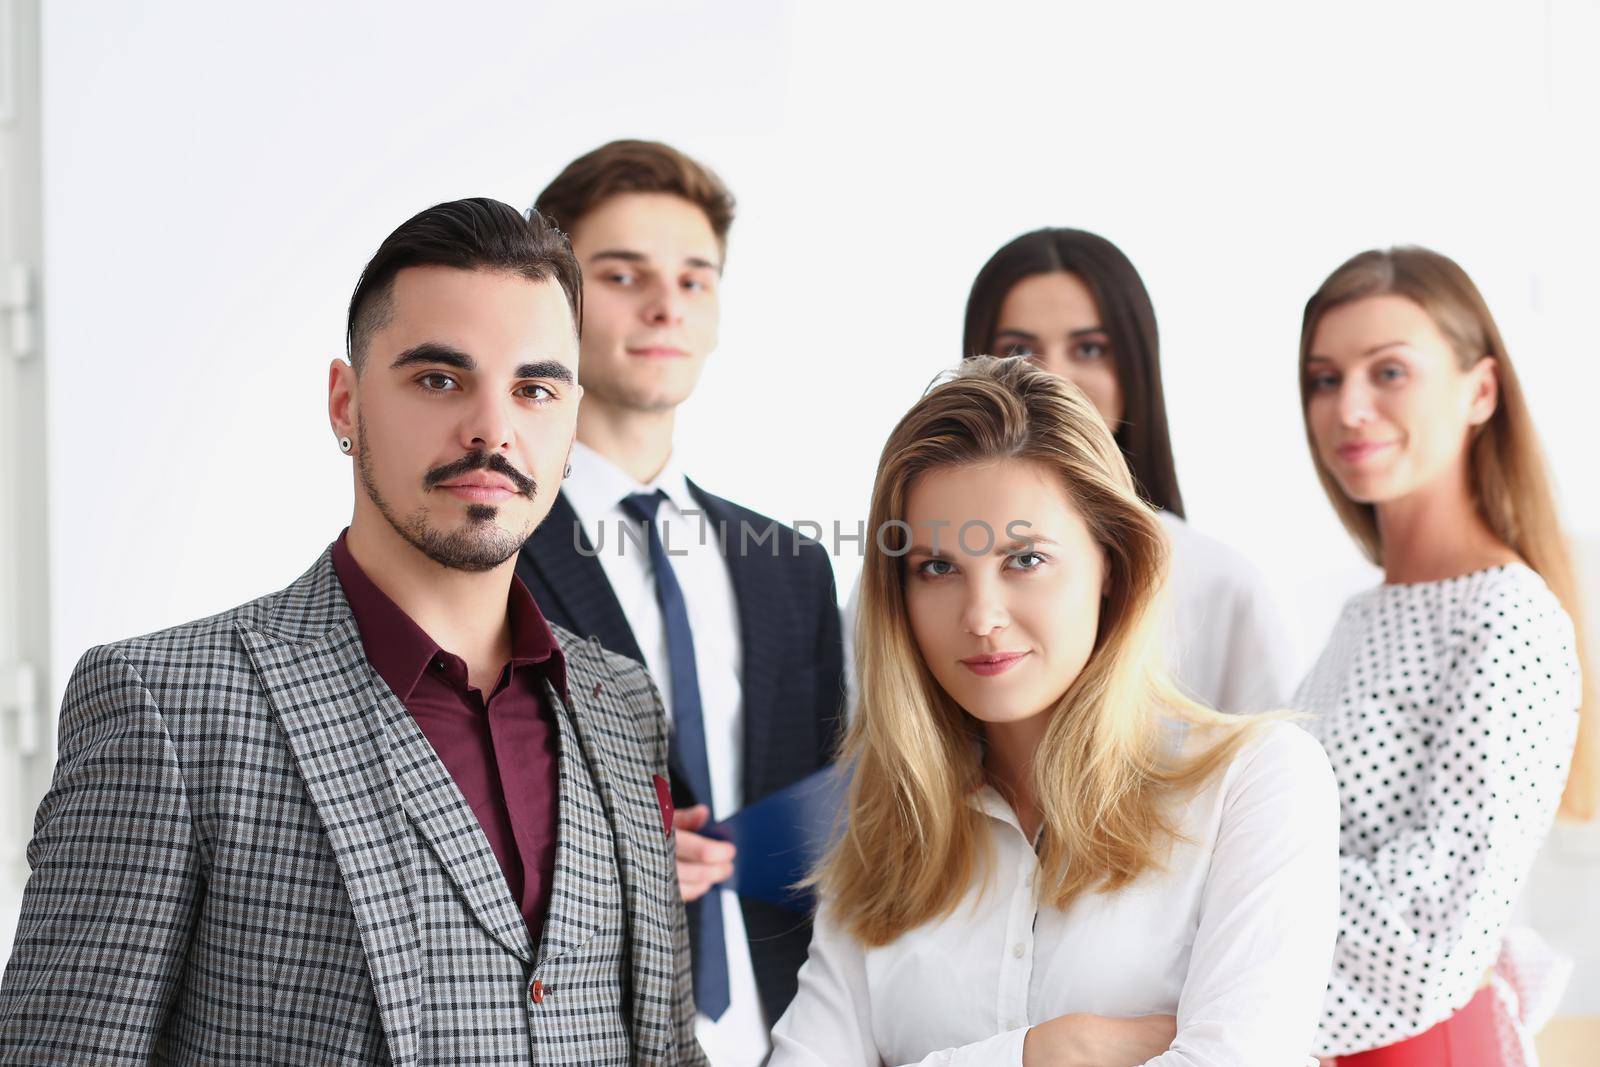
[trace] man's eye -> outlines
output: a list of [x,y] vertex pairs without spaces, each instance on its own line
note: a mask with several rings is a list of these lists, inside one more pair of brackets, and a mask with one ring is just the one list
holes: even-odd
[[428,373],[417,380],[426,389],[439,392],[452,390],[458,387],[455,382],[450,376],[440,373]]
[[622,285],[631,285],[634,279],[634,275],[628,272],[613,271],[603,275],[604,280],[613,284]]
[[543,384],[527,384],[519,389],[519,394],[528,399],[543,402],[555,399],[555,393]]

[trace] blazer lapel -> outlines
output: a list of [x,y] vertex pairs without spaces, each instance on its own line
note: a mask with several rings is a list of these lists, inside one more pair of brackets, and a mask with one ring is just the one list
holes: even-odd
[[770,587],[767,567],[775,562],[771,557],[754,554],[774,551],[765,544],[752,549],[749,555],[739,550],[743,543],[739,530],[740,516],[728,503],[689,481],[690,491],[705,510],[715,529],[727,531],[724,556],[738,609],[742,657],[742,700],[744,711],[743,777],[743,803],[749,804],[760,795],[761,783],[765,783],[766,755],[775,738],[773,716],[766,711],[773,706],[777,694],[775,664],[781,661],[779,614],[773,608],[780,598]]
[[[614,680],[599,642],[592,637],[586,643],[562,642],[568,665],[571,721],[587,767],[609,820],[628,929],[633,1040],[639,1051],[662,1056],[674,1041],[675,966],[672,917],[667,913],[661,882],[676,888],[673,878],[646,879],[645,846],[638,838],[638,828],[659,828],[660,815],[647,778],[651,771],[613,753],[614,741],[605,736],[638,732],[634,715],[608,687]],[[621,775],[630,770],[640,781],[632,782]]]
[[532,945],[527,924],[509,890],[504,873],[476,817],[426,737],[404,707],[375,673],[371,685],[381,696],[376,702],[390,737],[395,786],[407,816],[437,856],[477,921],[496,941],[527,964],[533,960]]
[[[565,493],[558,493],[548,516],[521,549],[518,568],[532,573],[536,580],[528,583],[532,589],[541,584],[554,602],[539,604],[547,618],[583,637],[597,637],[605,648],[642,663],[644,658],[600,561]],[[604,544],[602,551],[617,551],[616,544]]]
[[388,746],[374,711],[370,672],[358,634],[326,552],[316,567],[281,596],[282,628],[238,631],[280,723],[330,843],[351,902],[391,1058],[397,1066],[415,1063],[418,1053],[418,1013],[421,995],[420,945],[414,910],[415,871],[411,858],[412,836],[399,807],[385,754]]

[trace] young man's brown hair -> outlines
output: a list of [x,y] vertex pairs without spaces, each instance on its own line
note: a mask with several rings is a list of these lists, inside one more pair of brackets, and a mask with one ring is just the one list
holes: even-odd
[[617,139],[572,160],[538,196],[533,208],[569,235],[582,216],[608,198],[622,193],[664,193],[679,196],[703,210],[719,243],[723,248],[735,214],[735,199],[714,172],[678,150],[661,142]]

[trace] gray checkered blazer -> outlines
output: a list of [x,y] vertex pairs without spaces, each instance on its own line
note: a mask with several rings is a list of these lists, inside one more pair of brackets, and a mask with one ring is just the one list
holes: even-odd
[[209,619],[92,650],[78,663],[63,702],[59,761],[28,852],[32,869],[11,959],[0,984],[0,1062],[8,1064],[201,1063],[348,1064],[704,1064],[695,1038],[683,909],[652,775],[666,775],[666,717],[640,666],[557,629],[567,660],[570,704],[547,688],[560,728],[560,814],[551,904],[541,942],[534,945],[480,826],[425,737],[370,665],[328,552],[283,592]]

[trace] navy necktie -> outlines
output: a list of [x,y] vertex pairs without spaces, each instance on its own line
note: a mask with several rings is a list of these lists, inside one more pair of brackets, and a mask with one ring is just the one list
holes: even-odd
[[[635,493],[622,500],[622,509],[645,525],[655,590],[667,641],[673,721],[672,754],[695,800],[714,809],[693,638],[685,600],[654,520],[665,493]],[[686,905],[697,917],[693,961],[694,992],[697,1010],[714,1020],[720,1018],[730,1003],[730,989],[720,889],[713,889],[699,900]]]

